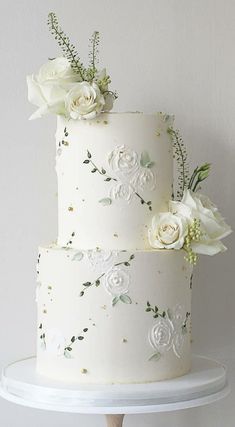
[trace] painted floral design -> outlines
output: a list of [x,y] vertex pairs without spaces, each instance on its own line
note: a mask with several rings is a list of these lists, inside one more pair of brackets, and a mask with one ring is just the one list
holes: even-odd
[[89,328],[84,328],[81,333],[77,336],[72,336],[70,340],[69,344],[66,344],[66,340],[60,330],[56,328],[49,329],[46,333],[43,331],[43,327],[42,323],[38,326],[41,333],[39,337],[40,338],[41,348],[43,351],[47,351],[50,354],[56,356],[63,356],[67,358],[72,358],[72,354],[73,346],[75,342],[84,340],[86,334]]
[[124,183],[118,183],[117,185],[112,188],[110,192],[111,200],[120,199],[121,199],[129,203],[131,202],[135,193],[134,191],[134,187],[132,185]]
[[104,278],[104,285],[108,293],[114,296],[120,297],[120,296],[129,293],[130,276],[129,272],[122,266],[116,266],[107,271],[107,272]]
[[145,151],[142,152],[140,158],[137,152],[124,145],[121,145],[116,147],[108,156],[108,165],[112,172],[108,174],[105,168],[98,166],[93,160],[91,152],[87,149],[87,157],[82,163],[92,166],[91,173],[97,173],[103,176],[106,182],[114,181],[117,183],[110,188],[109,197],[105,197],[98,201],[104,206],[110,206],[114,200],[122,200],[129,203],[135,198],[139,199],[142,205],[145,205],[152,212],[152,200],[147,201],[142,197],[141,193],[145,191],[153,191],[156,186],[156,174],[151,170],[155,164],[150,158],[149,154]]
[[66,341],[65,338],[59,329],[53,328],[48,330],[47,330],[45,339],[46,343],[46,350],[49,354],[53,355],[60,356],[64,354],[64,349]]
[[155,175],[151,169],[145,167],[141,167],[132,179],[131,181],[131,185],[139,191],[144,191],[149,190],[147,191],[152,191],[155,189],[156,185],[156,179]]
[[174,329],[173,328],[172,322],[166,317],[164,318],[159,318],[150,331],[149,336],[149,341],[152,347],[155,349],[159,352],[163,353],[170,350],[172,346],[173,336]]
[[[80,297],[83,297],[86,291],[90,288],[95,286],[96,287],[103,285],[104,289],[113,297],[112,302],[112,306],[116,305],[119,301],[126,304],[130,304],[133,302],[128,294],[129,290],[129,286],[131,281],[131,277],[129,272],[126,267],[130,267],[131,261],[135,258],[134,254],[131,254],[128,260],[119,262],[115,264],[108,268],[100,274],[95,280],[91,281],[84,282],[82,291],[80,293]],[[113,255],[117,256],[118,252],[111,251]]]
[[118,175],[130,176],[131,175],[137,171],[139,167],[139,159],[138,155],[135,151],[124,145],[120,145],[122,146],[118,146],[109,154],[108,161],[109,165],[114,172]]
[[99,248],[95,248],[97,249],[88,250],[87,253],[87,257],[90,264],[94,270],[96,270],[100,271],[108,268],[112,265],[113,265],[115,258],[117,254],[117,251],[106,250],[102,250]]
[[179,304],[173,309],[169,309],[161,313],[157,306],[152,307],[148,301],[146,311],[147,312],[152,312],[153,316],[156,320],[154,324],[150,330],[148,335],[150,344],[155,351],[150,357],[149,360],[159,360],[162,355],[167,352],[171,350],[173,351],[176,357],[180,358],[182,353],[183,346],[185,341],[185,336],[188,332],[187,327],[187,323],[191,313],[185,311],[185,309]]

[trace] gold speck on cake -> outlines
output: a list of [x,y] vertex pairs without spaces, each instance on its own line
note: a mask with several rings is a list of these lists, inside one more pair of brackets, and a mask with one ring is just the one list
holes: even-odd
[[161,134],[159,130],[156,131],[156,136],[159,137],[160,137]]
[[106,125],[109,123],[107,122],[109,121],[105,120],[102,122]]
[[100,307],[102,308],[100,309],[106,310],[107,306],[106,305],[104,305]]
[[116,233],[115,232],[113,236],[115,237],[118,237],[118,234]]
[[68,146],[69,144],[69,142],[68,141],[64,141],[63,139],[62,143],[64,146]]
[[87,372],[88,372],[86,368],[82,368],[81,371],[82,374],[87,374]]
[[123,343],[127,343],[128,340],[125,338],[123,338],[122,341]]
[[43,311],[44,314],[47,314],[47,310],[45,308]]
[[69,206],[68,209],[69,212],[73,212],[74,210],[75,209],[71,206]]

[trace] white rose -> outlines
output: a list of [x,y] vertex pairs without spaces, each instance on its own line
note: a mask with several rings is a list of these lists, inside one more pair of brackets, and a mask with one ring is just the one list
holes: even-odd
[[149,333],[149,341],[152,347],[158,351],[161,352],[165,352],[170,350],[172,346],[173,336],[173,332],[174,332],[172,324],[168,318],[161,318],[159,317]]
[[48,113],[63,114],[65,113],[64,100],[67,92],[70,88],[72,83],[78,80],[78,75],[74,73],[68,60],[62,56],[53,60],[51,60],[40,68],[39,73],[36,75],[27,76],[28,94],[28,98],[31,103],[39,107],[37,111],[31,115],[30,119],[39,118]]
[[137,172],[133,178],[132,177],[131,183],[135,189],[136,188],[139,191],[152,191],[155,189],[156,185],[156,179],[155,175],[150,168],[147,168],[141,167]]
[[132,186],[128,184],[120,183],[119,183],[111,189],[110,195],[112,199],[122,199],[128,202],[130,202],[132,199],[134,194],[134,190]]
[[124,175],[130,175],[134,173],[140,166],[139,158],[137,153],[131,149],[123,145],[122,146],[118,146],[109,154],[108,161],[110,166],[114,172],[123,174]]
[[104,106],[105,102],[103,95],[102,95],[98,86],[95,82],[91,84],[85,81],[84,81],[74,85],[74,86],[68,93],[65,100],[65,104],[67,115],[73,119],[92,119],[102,111]]
[[125,294],[129,292],[130,277],[129,273],[124,267],[120,266],[116,266],[112,268],[105,274],[105,279],[104,283],[105,287],[109,294],[113,296],[118,296]]
[[148,232],[149,242],[152,247],[162,249],[162,248],[175,249],[180,249],[183,247],[185,238],[188,232],[188,224],[187,220],[179,215],[172,214],[170,211],[165,213],[161,213],[153,217],[151,227]]
[[61,332],[57,329],[53,328],[53,329],[48,330],[46,334],[46,351],[53,355],[62,355],[64,354],[64,350],[66,343],[66,341],[64,337]]
[[220,240],[230,234],[232,230],[226,223],[219,212],[216,206],[205,196],[201,194],[195,193],[190,190],[186,190],[184,194],[181,202],[171,201],[170,206],[171,211],[185,217],[188,221],[192,222],[194,218],[199,219],[202,233],[202,236],[199,242],[192,242],[192,248],[194,252],[202,254],[213,255],[219,252],[226,250],[226,248]]

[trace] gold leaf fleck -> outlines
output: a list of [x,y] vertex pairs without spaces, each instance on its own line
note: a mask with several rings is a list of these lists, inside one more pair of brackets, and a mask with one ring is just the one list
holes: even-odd
[[86,368],[82,368],[81,371],[82,374],[87,374],[87,372],[88,372]]

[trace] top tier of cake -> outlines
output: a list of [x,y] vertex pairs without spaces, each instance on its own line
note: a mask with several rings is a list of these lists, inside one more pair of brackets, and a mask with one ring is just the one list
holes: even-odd
[[63,246],[86,249],[98,247],[104,249],[149,249],[147,233],[153,215],[167,209],[167,202],[171,198],[173,177],[173,167],[172,144],[168,129],[172,124],[172,117],[161,113],[154,114],[132,113],[102,113],[97,119],[86,121],[78,121],[68,120],[62,117],[58,117],[56,137],[57,146],[56,167],[58,178],[58,245]]

